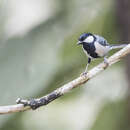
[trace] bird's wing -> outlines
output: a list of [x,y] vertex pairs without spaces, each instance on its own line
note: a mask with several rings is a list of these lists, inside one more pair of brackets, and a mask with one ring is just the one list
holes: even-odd
[[106,39],[105,39],[102,37],[98,35],[95,35],[97,42],[98,42],[102,45],[105,46],[109,46],[109,44]]

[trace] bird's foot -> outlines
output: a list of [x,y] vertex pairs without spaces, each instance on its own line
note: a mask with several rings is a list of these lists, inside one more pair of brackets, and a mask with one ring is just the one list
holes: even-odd
[[82,76],[86,76],[88,72],[86,71],[80,74],[81,78]]
[[106,58],[104,60],[105,65],[104,69],[106,69],[109,65],[109,64]]

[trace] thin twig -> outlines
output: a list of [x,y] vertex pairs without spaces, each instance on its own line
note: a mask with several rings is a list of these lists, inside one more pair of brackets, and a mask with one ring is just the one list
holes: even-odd
[[66,84],[55,90],[47,95],[37,99],[27,100],[17,99],[17,101],[15,101],[19,104],[7,106],[0,106],[0,114],[14,113],[17,112],[28,110],[32,108],[33,109],[35,109],[41,106],[46,105],[52,101],[58,98],[66,93],[70,92],[73,88],[79,87],[81,85],[85,83],[89,80],[95,76],[99,73],[106,69],[107,67],[112,65],[113,64],[117,62],[122,58],[129,54],[130,52],[130,44],[127,45],[127,46],[116,53],[110,57],[108,59],[108,65],[107,65],[103,62],[98,65],[89,71],[86,76],[81,76]]

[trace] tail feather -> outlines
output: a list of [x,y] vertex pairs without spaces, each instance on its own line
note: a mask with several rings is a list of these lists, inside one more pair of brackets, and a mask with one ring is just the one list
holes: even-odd
[[112,44],[114,45],[110,45],[110,49],[112,50],[113,49],[118,49],[123,48],[129,44]]

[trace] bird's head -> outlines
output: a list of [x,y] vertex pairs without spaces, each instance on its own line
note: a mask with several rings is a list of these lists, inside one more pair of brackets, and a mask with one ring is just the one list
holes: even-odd
[[81,34],[78,40],[78,44],[77,42],[78,45],[82,44],[86,44],[87,42],[87,44],[92,43],[94,42],[96,38],[93,34],[89,33],[84,33],[82,34]]

